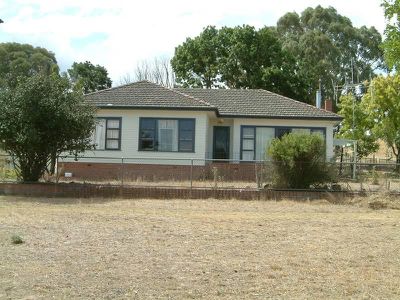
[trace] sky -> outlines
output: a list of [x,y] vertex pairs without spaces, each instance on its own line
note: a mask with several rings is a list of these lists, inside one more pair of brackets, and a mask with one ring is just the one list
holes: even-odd
[[114,85],[119,85],[123,77],[133,72],[138,63],[144,60],[152,60],[156,57],[172,57],[175,47],[183,43],[187,37],[195,37],[208,25],[214,25],[218,27],[248,24],[257,28],[276,25],[277,20],[287,12],[302,12],[305,8],[320,5],[324,7],[333,6],[341,14],[350,18],[355,26],[374,26],[383,34],[385,22],[379,0],[257,0],[204,0],[200,1],[168,0],[149,0],[143,1],[123,0],[0,0],[0,17],[4,22],[0,27],[0,42],[18,42],[43,47],[55,53],[62,72],[68,69],[74,61],[78,62],[87,61],[106,67]]

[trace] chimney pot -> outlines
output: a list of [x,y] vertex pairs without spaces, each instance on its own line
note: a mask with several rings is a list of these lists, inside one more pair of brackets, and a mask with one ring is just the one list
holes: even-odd
[[326,111],[328,111],[332,112],[333,110],[333,104],[331,99],[326,99],[324,105],[326,106],[324,107]]

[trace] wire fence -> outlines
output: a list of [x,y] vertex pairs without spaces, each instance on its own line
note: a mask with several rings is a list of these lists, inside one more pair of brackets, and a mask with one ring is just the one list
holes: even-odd
[[[45,174],[41,180],[46,182],[77,183],[86,183],[135,186],[202,188],[235,189],[262,189],[274,186],[277,164],[270,161],[219,160],[215,159],[184,159],[154,158],[77,157],[58,157],[56,171],[54,175]],[[355,191],[393,191],[400,192],[400,179],[399,172],[400,166],[393,163],[373,163],[347,162],[329,162],[329,167],[334,174],[332,182],[321,186],[321,188],[336,189]],[[0,182],[7,182],[19,181],[10,156],[0,155]],[[302,177],[310,175],[299,172],[296,177]]]

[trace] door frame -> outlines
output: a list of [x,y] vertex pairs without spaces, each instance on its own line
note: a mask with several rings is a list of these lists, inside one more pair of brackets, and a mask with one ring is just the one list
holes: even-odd
[[213,159],[217,159],[215,157],[215,145],[216,137],[215,132],[216,128],[223,128],[227,129],[227,158],[225,159],[229,159],[230,157],[230,126],[220,126],[216,125],[218,126],[213,126],[213,152],[212,150],[213,156],[212,154]]

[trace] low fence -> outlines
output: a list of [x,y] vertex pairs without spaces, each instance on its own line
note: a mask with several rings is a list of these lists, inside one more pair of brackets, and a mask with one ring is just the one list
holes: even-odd
[[[117,186],[148,187],[166,187],[197,189],[256,190],[261,190],[271,186],[274,180],[275,165],[269,161],[218,160],[206,159],[177,159],[155,158],[124,158],[102,157],[60,157],[57,162],[56,175],[45,175],[42,181],[47,182],[104,184]],[[379,164],[373,163],[334,162],[329,164],[335,174],[335,184],[320,187],[350,191],[387,191],[400,192],[400,177],[396,169],[396,163],[383,163]],[[18,180],[10,156],[0,156],[0,182],[14,182]],[[306,174],[298,174],[298,176],[306,176]]]

